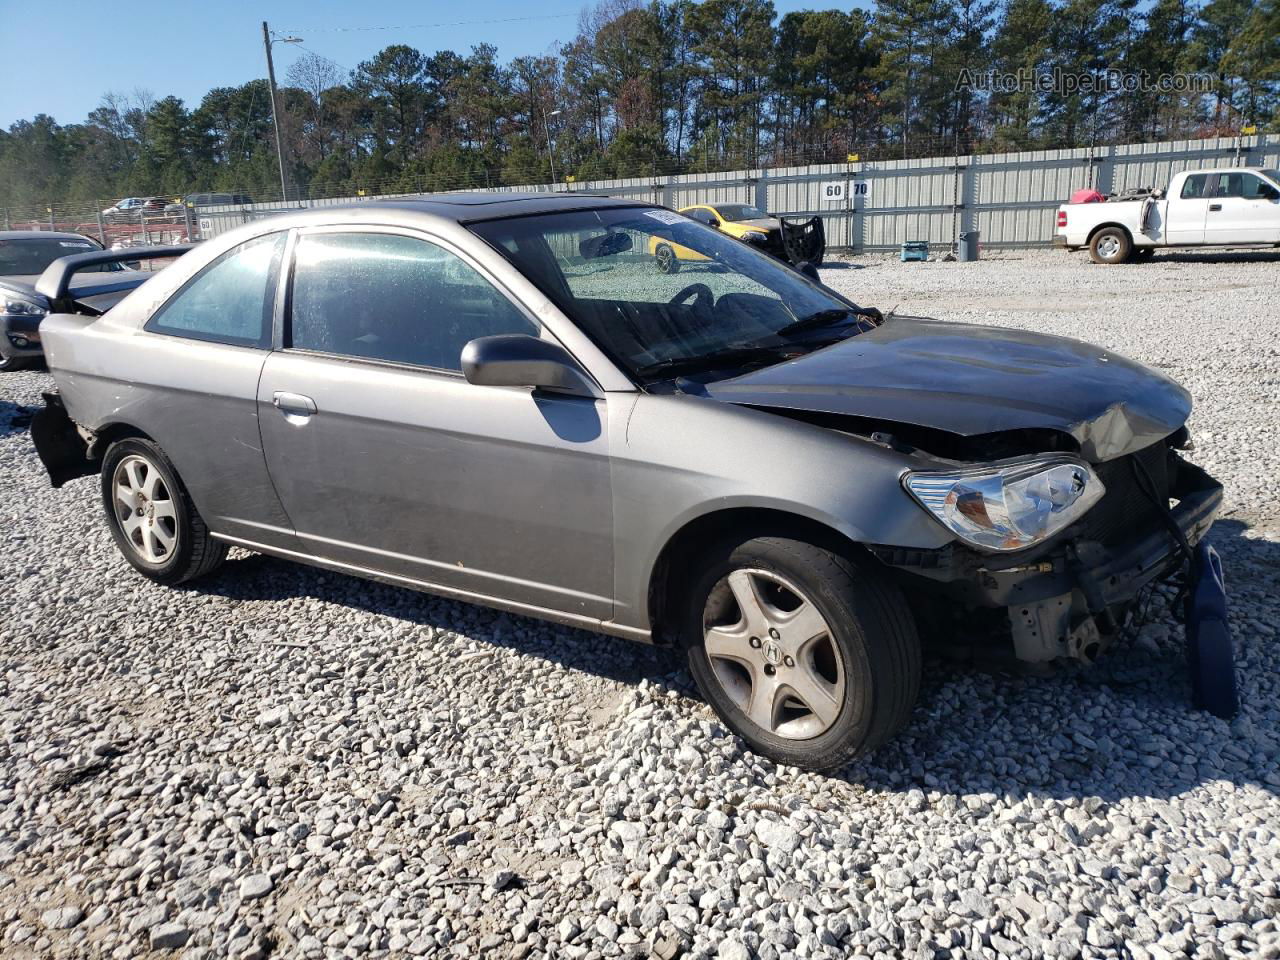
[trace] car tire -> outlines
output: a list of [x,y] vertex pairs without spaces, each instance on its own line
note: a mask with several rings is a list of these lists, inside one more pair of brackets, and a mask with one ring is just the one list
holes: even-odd
[[655,262],[660,273],[671,275],[678,273],[680,268],[680,263],[673,248],[667,244],[660,244],[655,251]]
[[1092,261],[1099,264],[1121,264],[1129,261],[1133,251],[1133,244],[1127,231],[1118,227],[1107,227],[1100,230],[1090,239],[1089,254]]
[[0,373],[7,373],[30,369],[36,366],[38,362],[38,358],[26,357],[4,357],[0,354]]
[[218,567],[226,557],[227,545],[213,538],[168,458],[156,443],[142,438],[128,438],[112,444],[104,457],[101,478],[103,504],[114,540],[124,557],[142,575],[158,583],[174,585],[206,575]]
[[[910,610],[898,588],[875,571],[820,546],[781,537],[762,537],[743,541],[730,540],[709,551],[692,571],[680,634],[697,687],[727,726],[756,752],[781,763],[817,770],[834,768],[885,743],[906,724],[917,697],[921,670],[920,642]],[[754,596],[758,612],[745,615],[737,597]]]

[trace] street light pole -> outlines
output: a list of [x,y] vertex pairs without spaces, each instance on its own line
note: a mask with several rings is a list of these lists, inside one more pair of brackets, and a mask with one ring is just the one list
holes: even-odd
[[[282,195],[282,202],[287,202],[287,188],[279,112],[278,98],[271,47],[274,41],[271,37],[267,21],[263,21],[262,25],[264,46],[267,64],[271,105]],[[298,43],[302,41],[295,37],[281,38],[280,42]]]
[[558,109],[548,114],[544,107],[542,112],[544,116],[544,130],[546,135],[548,148],[548,155],[553,193],[555,188],[556,178],[552,143],[549,130],[549,116],[554,116],[559,115],[562,111]]

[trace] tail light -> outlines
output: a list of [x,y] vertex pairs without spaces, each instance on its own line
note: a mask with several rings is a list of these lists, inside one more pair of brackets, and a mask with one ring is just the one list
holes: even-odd
[[1061,228],[1067,226],[1067,213],[1064,209],[1057,212],[1057,227]]

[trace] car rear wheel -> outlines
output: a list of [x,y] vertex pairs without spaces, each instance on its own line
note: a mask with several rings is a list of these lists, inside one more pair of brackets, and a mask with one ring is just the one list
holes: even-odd
[[156,443],[140,438],[129,438],[112,444],[104,457],[102,473],[102,495],[109,525],[118,548],[131,565],[146,577],[160,583],[177,584],[209,573],[225,560],[227,546],[213,538],[168,459]]
[[666,244],[660,244],[655,251],[656,264],[660,272],[664,274],[674,274],[679,271],[680,265],[679,260],[672,247]]
[[1100,229],[1091,239],[1089,247],[1090,256],[1093,262],[1101,264],[1118,264],[1128,262],[1132,255],[1133,245],[1128,233],[1117,226]]
[[710,553],[690,592],[682,632],[692,673],[702,693],[724,722],[755,751],[781,763],[826,770],[884,743],[906,723],[917,696],[920,674],[920,646],[912,616],[897,588],[874,572],[820,547],[791,539],[765,537],[722,545]]

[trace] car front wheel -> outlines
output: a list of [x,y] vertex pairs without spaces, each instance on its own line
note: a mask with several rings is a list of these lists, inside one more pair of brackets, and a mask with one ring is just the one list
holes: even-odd
[[129,438],[112,444],[104,457],[101,477],[103,502],[113,537],[124,558],[139,572],[156,582],[173,585],[207,574],[221,564],[227,554],[227,546],[212,537],[168,459],[158,445],[142,438]]
[[755,751],[782,763],[815,769],[833,768],[886,742],[907,722],[918,692],[921,656],[914,622],[899,589],[872,570],[856,566],[848,559],[812,544],[784,538],[764,537],[721,546],[694,578],[683,630],[691,671],[704,696],[725,723]]
[[5,357],[0,354],[0,373],[15,372],[32,368],[37,364],[36,358],[22,357]]

